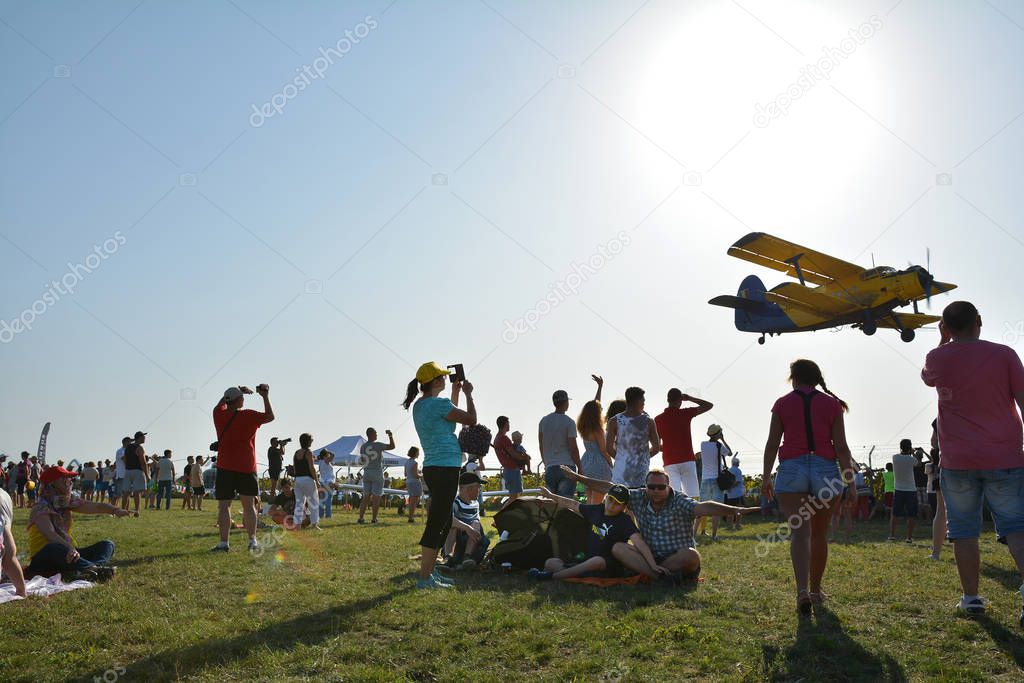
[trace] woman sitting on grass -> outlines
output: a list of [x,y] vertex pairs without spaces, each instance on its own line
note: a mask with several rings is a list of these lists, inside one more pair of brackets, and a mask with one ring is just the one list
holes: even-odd
[[587,539],[586,558],[579,564],[568,566],[559,558],[550,558],[545,564],[545,570],[530,569],[529,576],[539,579],[564,579],[582,577],[596,574],[608,577],[622,577],[627,569],[652,579],[669,574],[667,569],[657,564],[631,515],[626,512],[629,499],[629,489],[617,483],[609,488],[602,504],[581,504],[574,500],[555,495],[542,486],[542,495],[556,502],[557,506],[571,509],[590,523],[591,529]]
[[88,502],[71,492],[73,479],[77,474],[60,467],[47,467],[40,476],[41,490],[31,512],[28,526],[30,562],[27,572],[30,576],[38,575],[51,576],[59,572],[70,572],[74,577],[92,581],[109,579],[114,575],[115,567],[108,566],[114,552],[114,543],[106,539],[84,548],[77,548],[71,531],[73,522],[72,512],[91,514],[105,514],[123,517],[132,514],[127,510],[106,503]]

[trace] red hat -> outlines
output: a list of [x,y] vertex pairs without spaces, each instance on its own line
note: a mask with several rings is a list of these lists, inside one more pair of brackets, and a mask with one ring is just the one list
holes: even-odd
[[64,477],[77,477],[78,473],[71,471],[59,466],[52,466],[44,469],[40,475],[40,480],[43,485],[50,484]]

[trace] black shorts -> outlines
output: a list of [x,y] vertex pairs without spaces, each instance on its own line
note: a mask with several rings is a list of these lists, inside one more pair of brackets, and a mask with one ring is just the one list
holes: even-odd
[[918,513],[918,509],[917,490],[913,491],[898,491],[894,492],[892,514],[896,517],[916,517]]
[[273,467],[273,466],[269,468],[268,473],[270,479],[275,480],[280,479],[282,469],[280,465],[276,466],[278,467]]
[[258,481],[255,473],[243,473],[220,469],[217,469],[215,487],[215,496],[217,500],[232,500],[237,496],[258,496]]

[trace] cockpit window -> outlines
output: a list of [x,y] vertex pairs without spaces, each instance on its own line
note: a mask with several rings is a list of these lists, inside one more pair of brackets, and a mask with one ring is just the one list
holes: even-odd
[[867,270],[859,276],[861,280],[868,280],[883,277],[889,277],[895,274],[897,271],[893,268],[886,266],[882,266]]

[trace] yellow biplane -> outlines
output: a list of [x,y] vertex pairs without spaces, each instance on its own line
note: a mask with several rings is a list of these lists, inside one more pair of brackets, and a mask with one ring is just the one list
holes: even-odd
[[[785,282],[768,291],[757,276],[751,275],[742,281],[737,296],[719,296],[709,300],[710,304],[735,309],[735,326],[742,331],[761,333],[758,343],[765,344],[765,336],[838,327],[848,325],[861,329],[867,335],[872,335],[881,327],[899,330],[901,339],[908,343],[916,337],[914,330],[939,320],[938,316],[920,314],[917,301],[955,289],[956,285],[935,280],[925,267],[910,264],[904,271],[885,266],[867,269],[764,233],[750,233],[728,248],[729,255],[785,273],[800,282]],[[913,303],[913,313],[896,312],[896,309]]]

